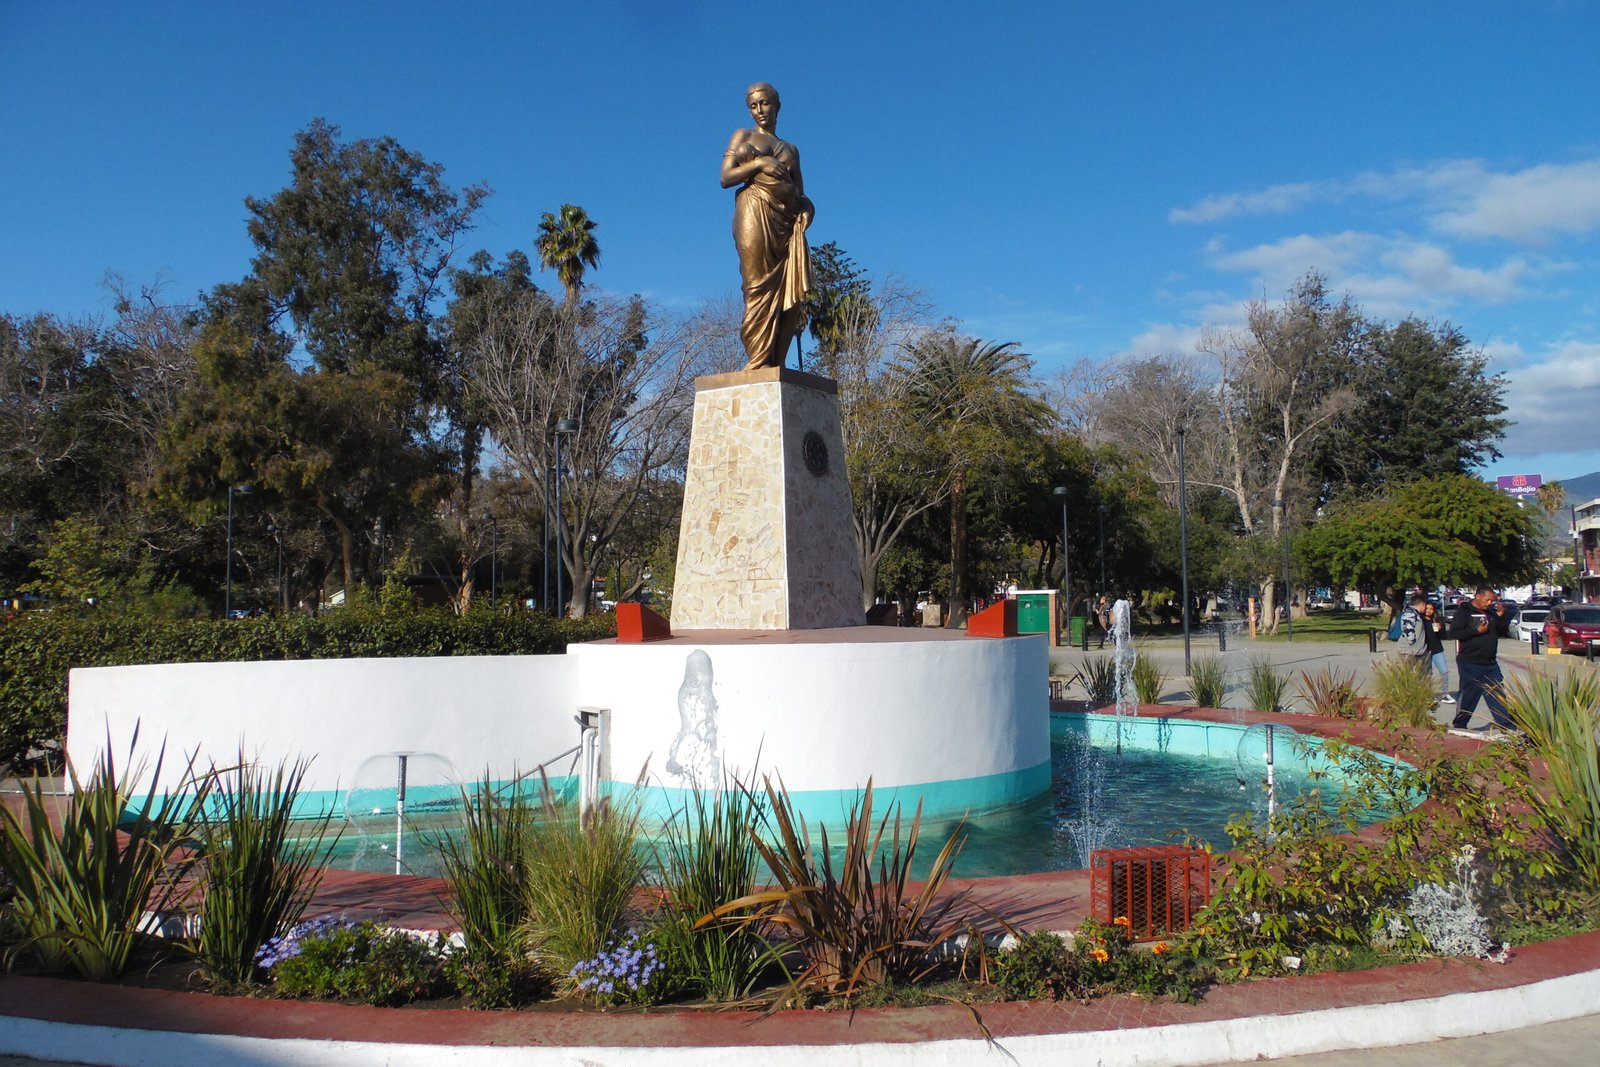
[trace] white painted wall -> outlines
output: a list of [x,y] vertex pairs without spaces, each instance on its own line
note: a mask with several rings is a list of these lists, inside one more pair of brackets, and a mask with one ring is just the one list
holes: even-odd
[[1042,635],[999,640],[968,638],[954,640],[780,644],[746,643],[639,645],[591,644],[571,646],[582,702],[611,709],[610,769],[613,780],[631,782],[647,762],[658,784],[686,788],[690,783],[666,772],[667,755],[680,728],[678,697],[689,654],[698,647],[711,656],[718,729],[725,767],[751,783],[751,771],[780,771],[791,791],[856,789],[870,777],[881,787],[995,775],[1035,767],[1049,759],[1047,643]]
[[[870,778],[881,787],[982,778],[1037,768],[1049,760],[1046,641],[1041,635],[1001,640],[973,638],[812,643],[576,644],[563,656],[454,657],[131,666],[73,670],[69,686],[68,755],[86,771],[107,742],[121,760],[138,728],[140,753],[151,756],[166,742],[168,755],[156,791],[177,787],[188,754],[199,753],[198,767],[230,765],[238,752],[270,769],[283,760],[315,757],[303,787],[306,792],[349,789],[362,765],[377,755],[401,751],[444,755],[460,781],[525,772],[578,743],[575,711],[582,705],[610,709],[604,777],[630,784],[648,767],[651,785],[688,788],[692,779],[666,772],[667,757],[680,730],[679,696],[688,656],[699,648],[711,658],[719,751],[724,767],[754,785],[760,773],[780,772],[790,791],[855,791]],[[378,762],[361,785],[384,784],[389,772]],[[435,764],[418,758],[414,776]]]
[[445,754],[463,779],[477,778],[486,767],[499,771],[526,770],[577,743],[573,678],[566,655],[321,660],[159,665],[75,669],[69,675],[68,756],[86,774],[109,737],[113,754],[124,760],[137,725],[140,752],[152,759],[165,740],[168,754],[157,786],[162,792],[177,785],[188,754],[199,752],[198,767],[230,765],[240,751],[271,769],[281,760],[315,756],[303,787],[307,792],[349,787],[357,768],[372,755],[400,751]]

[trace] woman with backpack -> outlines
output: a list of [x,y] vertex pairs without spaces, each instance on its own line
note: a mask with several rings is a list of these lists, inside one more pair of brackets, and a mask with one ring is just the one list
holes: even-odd
[[1456,701],[1448,692],[1447,662],[1443,647],[1443,624],[1437,615],[1437,608],[1420,592],[1412,597],[1409,605],[1399,619],[1399,639],[1403,653],[1414,657],[1421,669],[1436,672],[1439,678],[1440,702],[1453,705]]

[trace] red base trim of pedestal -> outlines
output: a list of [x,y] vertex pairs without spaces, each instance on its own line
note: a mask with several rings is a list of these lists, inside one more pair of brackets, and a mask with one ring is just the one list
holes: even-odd
[[619,643],[639,643],[670,638],[672,634],[667,620],[644,605],[632,601],[616,604],[615,612],[617,617],[617,639]]
[[969,617],[967,625],[967,636],[988,637],[1006,637],[1017,636],[1017,605],[1015,600],[1007,599],[998,602],[983,610]]

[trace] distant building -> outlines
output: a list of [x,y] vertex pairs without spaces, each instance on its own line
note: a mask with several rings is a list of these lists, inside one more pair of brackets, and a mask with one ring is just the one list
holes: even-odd
[[1583,602],[1600,602],[1600,497],[1583,504],[1576,506],[1573,511],[1575,546],[1579,571],[1579,585],[1577,599]]

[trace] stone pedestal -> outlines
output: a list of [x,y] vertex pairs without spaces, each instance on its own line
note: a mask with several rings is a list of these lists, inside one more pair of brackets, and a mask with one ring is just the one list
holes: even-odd
[[704,629],[783,630],[864,625],[862,585],[852,528],[851,503],[836,388],[832,380],[791,370],[776,368],[698,378],[670,623],[674,631]]

